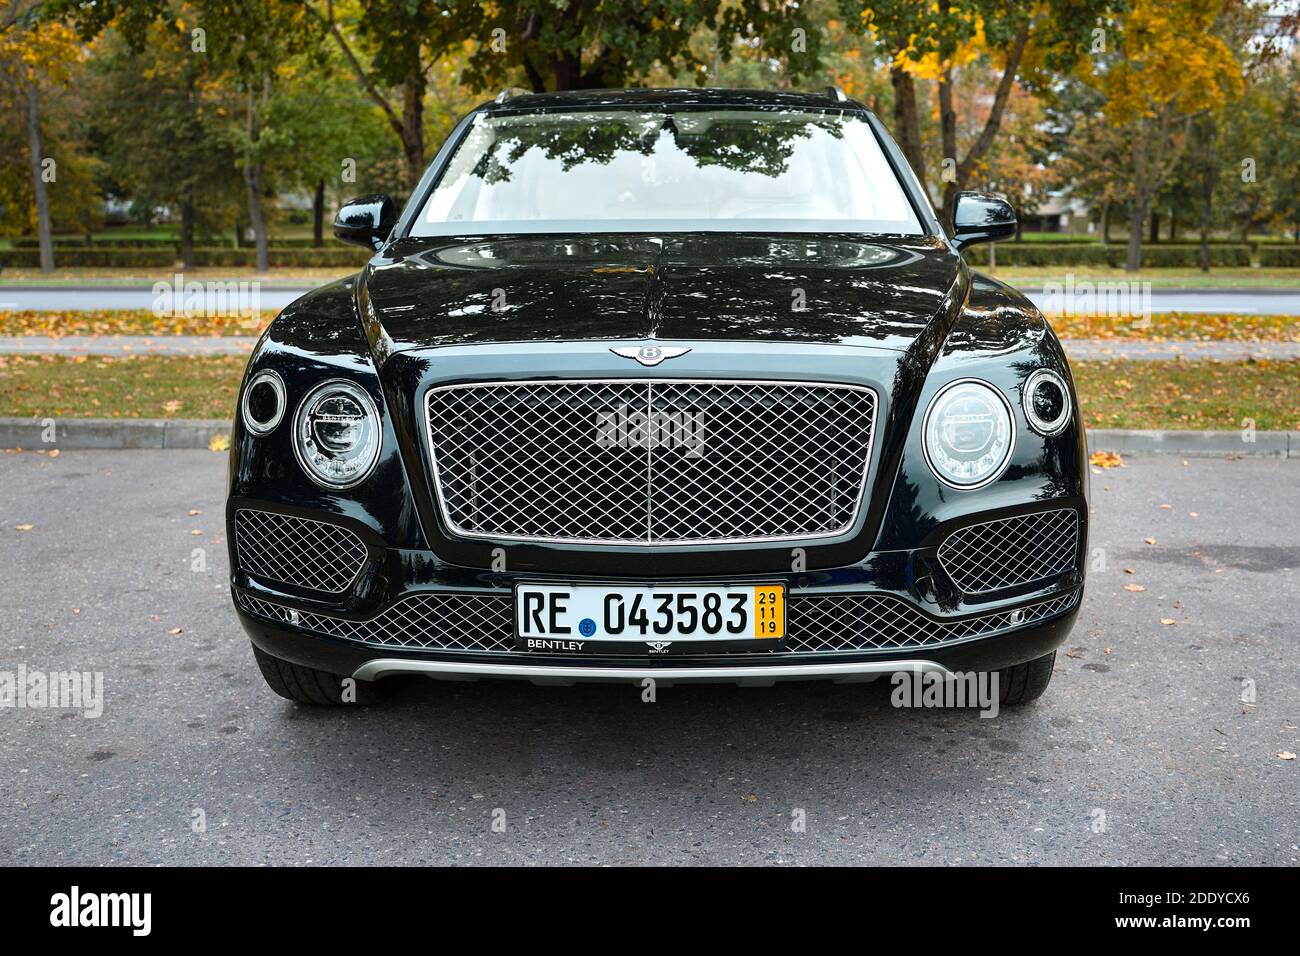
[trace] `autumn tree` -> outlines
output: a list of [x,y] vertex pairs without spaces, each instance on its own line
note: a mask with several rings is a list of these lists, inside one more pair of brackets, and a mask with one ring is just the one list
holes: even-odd
[[[841,0],[841,8],[873,34],[880,50],[888,59],[892,87],[895,137],[923,185],[928,182],[921,139],[917,80],[936,83],[942,153],[941,200],[945,221],[949,221],[957,192],[967,188],[996,141],[1016,82],[1032,90],[1049,85],[1056,74],[1071,67],[1087,49],[1091,26],[1110,0],[936,0],[926,3],[904,0],[866,3],[862,0]],[[980,70],[993,92],[986,108],[980,107],[982,119],[963,150],[959,131],[970,119],[959,117],[954,90],[961,70]]]
[[87,123],[97,142],[110,180],[148,208],[162,206],[179,213],[181,266],[193,268],[196,231],[216,226],[218,199],[226,200],[225,182],[235,167],[235,155],[228,141],[218,135],[222,120],[218,92],[214,88],[221,77],[213,69],[213,60],[194,48],[195,12],[182,2],[174,4],[167,15],[149,25],[140,45],[134,49],[112,30],[98,43],[91,83],[86,86],[92,113]]
[[462,23],[465,15],[455,16],[460,3],[441,0],[371,0],[365,3],[335,2],[331,0],[311,0],[302,6],[324,38],[338,49],[360,90],[380,109],[389,127],[401,142],[405,161],[407,190],[413,190],[425,170],[425,103],[430,73],[437,59],[465,39],[456,25]]
[[57,180],[57,159],[46,155],[42,127],[41,100],[50,89],[56,89],[69,83],[71,65],[81,60],[81,50],[72,31],[65,24],[41,20],[39,4],[30,0],[10,0],[0,11],[0,83],[25,120],[30,185],[35,211],[41,271],[48,272],[54,270],[53,228],[48,183]]
[[1123,143],[1125,192],[1129,207],[1129,234],[1125,270],[1140,269],[1143,228],[1150,216],[1152,200],[1172,174],[1185,147],[1193,116],[1216,107],[1243,88],[1238,65],[1227,45],[1211,31],[1221,4],[1204,0],[1133,0],[1129,10],[1114,23],[1112,48],[1092,58],[1094,69],[1087,80],[1103,95],[1102,117]]

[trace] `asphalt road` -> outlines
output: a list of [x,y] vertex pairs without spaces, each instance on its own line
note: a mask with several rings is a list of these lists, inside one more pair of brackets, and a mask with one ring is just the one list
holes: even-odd
[[[152,308],[156,298],[149,284],[134,286],[112,285],[96,286],[89,283],[85,286],[17,286],[0,284],[0,310],[107,310]],[[1186,312],[1300,315],[1300,289],[1153,289],[1150,293],[1150,310],[1155,313],[1177,311]],[[1042,290],[1028,290],[1028,297],[1043,309],[1055,312],[1067,311],[1092,314],[1107,311],[1106,299],[1098,297],[1097,283],[1086,285],[1080,281],[1082,287],[1052,295]],[[258,287],[257,309],[279,310],[315,286],[313,282],[298,286],[262,284]],[[1123,314],[1140,313],[1140,299],[1135,297],[1134,304],[1122,307]]]
[[[103,671],[105,704],[97,720],[66,710],[0,709],[0,864],[512,863],[1295,864],[1300,860],[1300,763],[1276,755],[1300,751],[1300,670],[1296,663],[1300,583],[1300,463],[1266,460],[1132,459],[1125,468],[1095,475],[1093,540],[1106,568],[1091,575],[1082,614],[1043,701],[987,720],[970,711],[892,709],[887,685],[788,684],[766,689],[703,685],[661,690],[652,704],[631,686],[536,687],[523,683],[440,684],[409,680],[382,709],[315,710],[283,702],[264,686],[229,606],[220,519],[225,456],[208,452],[66,451],[55,460],[28,452],[0,454],[0,669]],[[1253,682],[1256,703],[1243,704],[1243,678]],[[206,570],[194,570],[194,548],[205,548]],[[807,821],[803,833],[791,829],[798,810]]]

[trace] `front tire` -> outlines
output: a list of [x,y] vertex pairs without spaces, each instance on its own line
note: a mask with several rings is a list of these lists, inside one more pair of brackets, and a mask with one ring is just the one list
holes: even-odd
[[355,680],[351,678],[291,663],[266,653],[254,645],[253,651],[260,670],[268,686],[280,696],[299,703],[317,705],[375,704],[380,698],[379,685],[375,682]]
[[1052,677],[1056,652],[1054,651],[1048,655],[1017,665],[999,670],[999,697],[1001,705],[1016,706],[1034,701],[1044,693]]

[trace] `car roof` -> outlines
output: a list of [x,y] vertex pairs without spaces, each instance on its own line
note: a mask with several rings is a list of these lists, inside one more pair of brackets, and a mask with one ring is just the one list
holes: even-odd
[[591,108],[604,107],[621,108],[683,106],[736,106],[757,108],[833,108],[865,110],[860,104],[845,98],[832,87],[816,93],[803,92],[713,88],[647,88],[643,89],[605,89],[549,93],[507,92],[479,108],[491,112],[540,109]]

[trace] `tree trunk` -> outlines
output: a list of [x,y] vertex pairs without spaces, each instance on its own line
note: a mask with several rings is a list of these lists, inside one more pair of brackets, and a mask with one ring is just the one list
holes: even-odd
[[1149,225],[1150,237],[1149,241],[1153,244],[1159,243],[1159,214],[1153,210],[1150,214]]
[[1203,169],[1201,187],[1201,205],[1199,225],[1199,237],[1200,241],[1199,258],[1199,267],[1202,272],[1208,272],[1210,268],[1209,243],[1208,239],[1210,226],[1212,221],[1212,209],[1216,172],[1215,163],[1207,162]]
[[313,246],[317,248],[323,247],[324,243],[323,235],[325,194],[325,181],[322,177],[318,181],[313,199]]
[[[256,153],[255,148],[260,136],[260,125],[255,95],[251,90],[248,97],[247,132],[247,148],[243,173],[246,186],[250,226],[253,230],[256,249],[256,272],[263,273],[269,271],[269,260],[268,241],[262,203],[262,183],[265,163]],[[269,94],[269,78],[263,78],[263,99]]]
[[254,234],[256,271],[263,273],[269,271],[269,250],[265,222],[263,214],[261,191],[263,165],[261,161],[250,161],[245,168],[245,179],[251,228]]
[[1104,245],[1108,244],[1110,240],[1110,209],[1111,203],[1108,201],[1102,204],[1100,219],[1101,244]]
[[[965,188],[977,166],[994,142],[1029,38],[1030,21],[1027,16],[1018,29],[1011,47],[1007,52],[1004,68],[995,91],[989,114],[978,136],[964,157],[958,161],[956,154],[956,117],[951,105],[950,75],[940,79],[940,100],[947,94],[948,100],[947,108],[953,115],[949,118],[950,128],[945,130],[945,157],[951,157],[956,166],[954,179],[944,185],[942,201],[945,214],[950,216],[958,192]],[[948,4],[941,0],[941,9],[947,10]],[[941,122],[943,106],[941,101]]]
[[953,229],[953,217],[957,193],[964,183],[958,181],[960,174],[957,153],[956,115],[952,97],[952,76],[951,69],[946,69],[941,72],[938,82],[938,95],[940,107],[940,121],[943,156],[942,197],[941,219],[949,229]]
[[408,75],[403,84],[403,110],[401,134],[407,168],[407,184],[410,191],[414,191],[424,173],[425,161],[425,153],[423,123],[425,82],[423,73]]
[[181,203],[180,246],[181,265],[183,269],[194,269],[194,216],[193,187],[188,187]]
[[1137,272],[1141,267],[1141,253],[1143,228],[1147,219],[1151,198],[1139,189],[1138,194],[1135,199],[1130,219],[1129,236],[1125,268],[1126,272]]
[[915,86],[912,76],[895,65],[889,72],[894,95],[893,113],[894,117],[894,132],[900,148],[913,171],[923,190],[927,190],[917,108]]
[[55,266],[49,200],[45,182],[42,177],[43,146],[40,130],[38,92],[34,83],[28,81],[26,85],[27,115],[31,172],[37,215],[40,268],[42,272],[52,272]]

